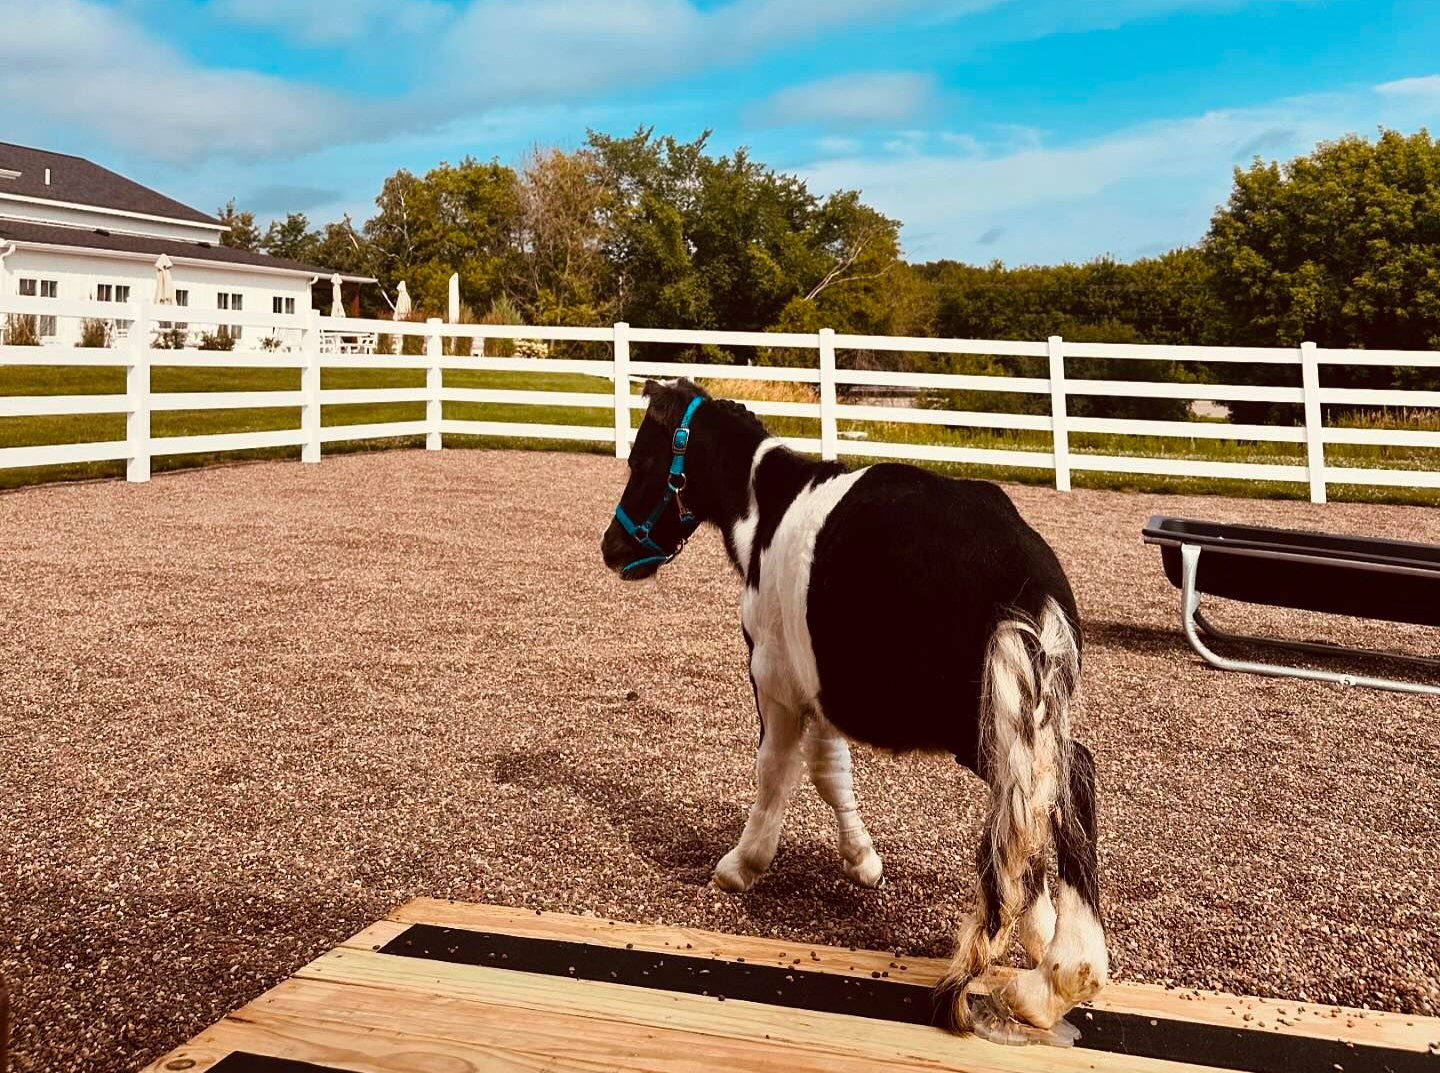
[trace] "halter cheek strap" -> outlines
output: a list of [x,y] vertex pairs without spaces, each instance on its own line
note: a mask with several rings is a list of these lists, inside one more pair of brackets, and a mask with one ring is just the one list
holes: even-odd
[[[672,458],[664,494],[643,523],[636,524],[619,504],[614,511],[616,519],[629,536],[644,550],[652,554],[626,564],[622,569],[622,576],[652,563],[667,563],[676,557],[699,525],[699,521],[684,505],[681,494],[687,483],[685,471],[686,453],[691,435],[690,422],[703,401],[703,397],[699,396],[692,399],[672,437]],[[666,549],[654,539],[652,532],[672,502],[677,504],[681,534],[677,545],[672,549]]]

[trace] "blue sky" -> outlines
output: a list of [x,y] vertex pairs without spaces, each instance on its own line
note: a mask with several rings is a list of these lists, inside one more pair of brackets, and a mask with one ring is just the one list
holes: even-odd
[[1316,140],[1384,126],[1440,130],[1440,2],[1433,0],[445,0],[0,0],[0,138],[85,155],[208,211],[232,196],[262,217],[297,209],[319,223],[347,212],[363,222],[384,177],[402,166],[417,171],[469,154],[513,163],[531,144],[580,145],[589,127],[620,135],[643,124],[688,138],[710,127],[717,150],[746,145],[767,164],[804,175],[817,192],[850,187],[902,222],[908,256],[1040,264],[1109,254],[1126,260],[1196,241],[1229,189],[1231,168],[1255,155],[1283,159],[1308,150]]

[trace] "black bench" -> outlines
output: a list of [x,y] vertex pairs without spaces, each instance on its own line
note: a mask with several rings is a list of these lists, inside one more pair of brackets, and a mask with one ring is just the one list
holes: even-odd
[[[1440,546],[1395,540],[1355,537],[1158,516],[1150,518],[1143,530],[1144,542],[1160,546],[1166,577],[1182,592],[1181,625],[1190,644],[1208,663],[1223,669],[1351,684],[1398,691],[1440,695],[1440,686],[1233,660],[1217,655],[1201,640],[1242,641],[1329,655],[1358,653],[1340,646],[1232,634],[1215,627],[1199,610],[1200,593],[1252,603],[1440,628]],[[1361,654],[1397,659],[1440,671],[1440,659],[1397,653],[1360,650]]]

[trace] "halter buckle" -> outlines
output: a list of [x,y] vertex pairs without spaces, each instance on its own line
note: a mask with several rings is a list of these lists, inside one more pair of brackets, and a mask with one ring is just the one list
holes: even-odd
[[672,451],[674,454],[681,455],[685,454],[690,438],[690,429],[684,425],[675,429],[672,439]]

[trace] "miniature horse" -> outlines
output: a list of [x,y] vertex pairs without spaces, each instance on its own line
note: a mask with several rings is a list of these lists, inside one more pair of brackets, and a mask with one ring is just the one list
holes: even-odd
[[[840,463],[814,461],[784,448],[746,408],[684,380],[644,385],[651,402],[630,456],[630,477],[601,545],[605,564],[628,580],[652,576],[704,521],[720,529],[729,557],[745,582],[740,617],[761,724],[756,797],[737,845],[717,863],[713,882],[729,891],[747,891],[775,856],[790,789],[803,759],[816,790],[836,814],[844,871],[853,882],[871,888],[882,883],[882,864],[857,809],[847,738],[890,751],[924,750],[948,753],[987,781],[991,800],[978,854],[978,907],[960,932],[954,960],[936,994],[939,1023],[1000,1041],[1071,1043],[1078,1033],[1061,1018],[1073,1006],[1096,995],[1108,978],[1108,961],[1098,898],[1094,762],[1088,749],[1070,737],[1068,710],[1080,663],[1078,614],[1070,586],[1053,552],[994,483],[949,479],[910,465],[881,464],[850,472]],[[971,1007],[967,988],[1006,950],[1015,931],[1034,966]],[[1059,894],[1050,900],[1045,855],[1052,837],[1058,858]]]

